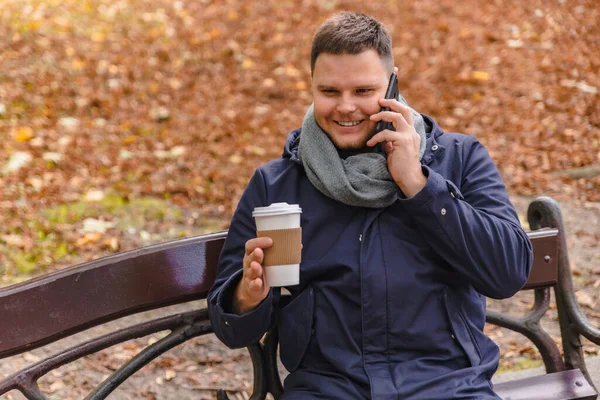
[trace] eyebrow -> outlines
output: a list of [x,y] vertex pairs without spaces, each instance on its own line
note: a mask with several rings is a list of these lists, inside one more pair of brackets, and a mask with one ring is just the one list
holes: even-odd
[[[356,86],[354,89],[361,88],[374,88],[378,87],[378,85],[373,83],[368,83],[370,84],[365,84]],[[337,87],[329,85],[318,85],[315,87],[319,90],[322,90],[333,89],[337,90]]]

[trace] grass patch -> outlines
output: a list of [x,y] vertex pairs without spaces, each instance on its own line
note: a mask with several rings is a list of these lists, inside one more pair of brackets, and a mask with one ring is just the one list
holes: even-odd
[[[114,251],[127,250],[144,245],[205,233],[222,230],[221,220],[204,219],[194,213],[196,218],[191,223],[187,214],[167,200],[152,197],[129,198],[116,195],[108,195],[99,201],[79,201],[63,204],[40,210],[35,218],[27,222],[25,228],[11,233],[26,239],[27,245],[13,245],[0,239],[0,258],[7,260],[4,271],[0,271],[0,286],[12,284],[47,272],[59,266],[73,265],[87,259],[100,257]],[[110,222],[108,230],[95,237],[87,238],[83,228],[85,220],[90,218]],[[120,245],[115,248],[111,248],[109,240],[117,240]]]
[[115,220],[117,229],[127,229],[131,227],[137,228],[142,227],[147,221],[176,221],[182,217],[183,213],[168,202],[161,199],[149,197],[145,197],[130,199],[120,196],[110,195],[97,202],[79,201],[50,208],[42,212],[42,216],[52,225],[69,224],[75,224],[80,222],[87,218],[101,218],[105,217]]

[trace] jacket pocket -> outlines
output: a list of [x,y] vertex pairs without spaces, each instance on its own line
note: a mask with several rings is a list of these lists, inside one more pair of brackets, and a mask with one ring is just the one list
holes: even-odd
[[281,310],[278,323],[278,329],[280,345],[280,357],[283,364],[287,370],[291,372],[297,369],[308,347],[312,334],[313,324],[314,296],[312,287],[308,287]]
[[444,302],[447,314],[452,330],[453,336],[463,350],[472,366],[478,366],[481,362],[481,354],[473,335],[468,326],[462,308],[449,290],[445,289],[444,292]]

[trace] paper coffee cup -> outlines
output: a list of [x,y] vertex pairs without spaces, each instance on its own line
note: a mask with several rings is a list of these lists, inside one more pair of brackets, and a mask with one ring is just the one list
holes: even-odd
[[290,286],[299,284],[299,269],[301,260],[302,234],[300,224],[301,209],[298,205],[283,203],[274,203],[267,207],[256,207],[252,214],[255,219],[257,231],[257,237],[271,237],[274,245],[264,250],[263,266],[266,277],[266,283],[272,287]]

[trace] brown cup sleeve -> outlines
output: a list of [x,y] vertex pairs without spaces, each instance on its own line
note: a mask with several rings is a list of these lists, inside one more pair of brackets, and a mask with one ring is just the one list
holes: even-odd
[[264,259],[262,265],[267,266],[297,264],[301,263],[302,237],[302,230],[300,226],[299,228],[261,231],[257,231],[257,237],[270,237],[273,241],[273,246],[263,249],[264,253]]

